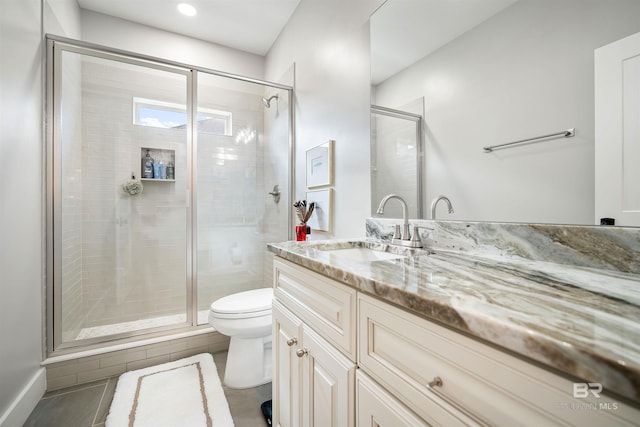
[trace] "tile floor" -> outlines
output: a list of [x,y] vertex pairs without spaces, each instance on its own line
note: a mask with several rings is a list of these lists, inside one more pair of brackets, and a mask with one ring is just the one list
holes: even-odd
[[[52,391],[45,394],[27,420],[23,427],[103,427],[105,422],[114,393],[118,377],[113,377],[107,379],[59,390]],[[258,427],[267,426],[260,410],[260,404],[265,401],[271,399],[271,383],[250,389],[240,390],[223,387],[230,409],[236,427]],[[220,378],[223,378],[227,352],[213,354]]]

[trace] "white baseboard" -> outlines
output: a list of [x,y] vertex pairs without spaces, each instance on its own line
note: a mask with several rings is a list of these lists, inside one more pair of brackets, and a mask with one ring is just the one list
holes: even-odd
[[46,390],[46,372],[45,368],[39,368],[27,385],[22,390],[6,411],[5,413],[0,415],[0,427],[19,427],[23,426],[25,422],[44,394]]

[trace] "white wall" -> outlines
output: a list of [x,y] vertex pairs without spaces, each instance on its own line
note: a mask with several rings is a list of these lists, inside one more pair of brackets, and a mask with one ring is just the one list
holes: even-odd
[[43,12],[44,30],[45,34],[54,34],[77,39],[81,39],[81,11],[75,0],[45,0],[43,6]]
[[[425,96],[426,144],[426,203],[441,193],[449,196],[457,212],[448,216],[444,207],[438,208],[439,218],[479,220],[593,224],[594,208],[594,125],[593,50],[598,47],[640,30],[640,2],[632,0],[522,0],[494,17],[378,86],[375,95],[377,104],[392,107],[404,104],[421,96]],[[550,133],[576,127],[576,137],[503,150],[485,155],[483,147]]]
[[264,74],[264,57],[230,48],[146,26],[94,12],[82,10],[82,40],[105,46],[179,62],[254,78],[262,79]]
[[267,80],[277,78],[295,62],[295,90],[296,150],[295,199],[304,199],[306,194],[305,161],[306,150],[330,139],[335,140],[334,150],[334,225],[332,233],[314,232],[309,239],[361,237],[365,234],[364,220],[370,213],[369,122],[370,88],[368,18],[382,0],[322,0],[302,0],[283,31],[267,55],[265,76]]
[[0,6],[0,265],[0,426],[21,426],[44,391],[44,375],[39,365],[42,356],[43,336],[43,240],[42,207],[43,154],[42,145],[41,5],[39,0],[1,0]]

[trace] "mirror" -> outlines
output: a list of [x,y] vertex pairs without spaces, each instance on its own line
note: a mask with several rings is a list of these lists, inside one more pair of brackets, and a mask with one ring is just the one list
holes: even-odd
[[[447,195],[456,212],[450,215],[443,203],[437,206],[437,219],[538,223],[595,224],[594,50],[640,31],[640,2],[632,0],[388,0],[371,16],[372,105],[399,110],[421,103],[424,151],[422,189],[424,218],[431,218],[430,202],[440,195]],[[482,148],[555,133],[559,135],[487,152]],[[563,131],[575,128],[575,136],[564,138]],[[372,181],[372,197],[377,197],[376,183]],[[372,143],[372,160],[377,157]],[[386,143],[377,138],[377,147]],[[372,207],[380,200],[372,200]]]
[[[395,194],[399,196],[406,202],[408,215],[412,218],[424,218],[422,208],[423,204],[421,187],[423,178],[422,115],[421,109],[423,102],[420,100],[412,106],[403,106],[401,111],[373,105],[371,107],[370,128],[371,162],[371,212],[377,212],[380,201],[388,194]],[[399,218],[403,215],[401,203],[391,203],[385,209],[385,216]],[[407,112],[413,109],[419,111],[416,113]]]

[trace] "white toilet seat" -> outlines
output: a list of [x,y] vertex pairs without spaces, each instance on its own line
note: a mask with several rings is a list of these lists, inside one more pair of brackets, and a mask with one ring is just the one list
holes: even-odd
[[272,376],[271,345],[273,288],[262,288],[229,295],[213,302],[210,307],[209,316],[209,324],[222,334],[231,337],[225,370],[224,383],[228,386],[234,388],[248,388],[270,382]]
[[260,317],[271,316],[271,309],[252,313],[221,313],[211,310],[209,316],[214,318],[221,319],[247,319]]
[[210,311],[215,317],[224,318],[245,318],[256,317],[264,315],[270,315],[272,306],[273,288],[262,288],[229,295],[213,302],[210,307]]

